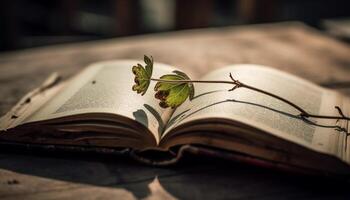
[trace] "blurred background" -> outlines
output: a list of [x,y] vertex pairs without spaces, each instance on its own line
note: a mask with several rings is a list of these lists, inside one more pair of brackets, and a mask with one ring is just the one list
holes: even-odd
[[159,32],[208,27],[216,27],[296,20],[304,22],[309,25],[335,36],[348,41],[350,34],[350,0],[344,0],[102,0],[0,0],[0,52],[53,44],[84,41]]

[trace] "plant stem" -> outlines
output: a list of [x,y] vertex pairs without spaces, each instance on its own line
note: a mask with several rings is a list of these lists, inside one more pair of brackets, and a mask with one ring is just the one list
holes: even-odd
[[350,120],[350,118],[344,115],[341,110],[338,106],[334,106],[338,111],[340,115],[341,116],[339,116],[317,115],[308,113],[308,112],[299,106],[292,102],[284,98],[264,90],[248,85],[237,80],[233,78],[231,74],[230,73],[230,77],[232,81],[210,80],[168,80],[151,78],[150,80],[159,82],[174,83],[200,83],[229,84],[234,85],[234,87],[228,91],[232,91],[238,88],[245,88],[270,96],[279,100],[291,106],[300,112],[299,116],[303,118],[316,118],[329,119],[346,120]]
[[170,80],[158,79],[152,78],[149,80],[155,81],[169,83],[219,83],[223,84],[221,83],[228,84],[235,84],[231,81],[217,81],[201,80]]

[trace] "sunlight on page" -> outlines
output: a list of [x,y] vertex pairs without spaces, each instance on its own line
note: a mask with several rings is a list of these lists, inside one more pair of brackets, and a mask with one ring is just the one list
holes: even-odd
[[[158,106],[158,102],[154,100],[153,92],[148,92],[143,96],[131,90],[134,81],[134,76],[131,70],[132,66],[138,63],[144,63],[141,61],[124,60],[126,61],[113,61],[97,63],[89,67],[75,78],[58,95],[26,121],[36,121],[56,118],[78,114],[95,113],[108,113],[121,115],[136,120],[150,129],[158,140],[164,126],[164,122],[167,121],[171,113],[170,109],[162,109]],[[162,74],[171,72],[175,69],[167,65],[156,63],[154,65],[154,76],[158,77]],[[148,90],[152,91],[155,83],[151,83]]]

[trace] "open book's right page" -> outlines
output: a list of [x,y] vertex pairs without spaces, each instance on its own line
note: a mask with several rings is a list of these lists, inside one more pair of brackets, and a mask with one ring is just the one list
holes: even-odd
[[[241,122],[265,131],[274,135],[320,152],[334,155],[343,160],[348,160],[346,153],[345,134],[334,129],[335,125],[345,127],[346,122],[326,119],[310,119],[311,123],[307,123],[297,116],[301,113],[291,106],[275,98],[244,88],[239,88],[232,91],[228,91],[233,86],[228,84],[207,84],[197,83],[195,86],[195,97],[192,101],[188,101],[176,109],[173,117],[181,115],[181,117],[169,120],[173,122],[168,128],[168,130],[192,120],[210,118],[226,118]],[[338,106],[342,108],[344,113],[348,113],[348,108],[344,103],[345,99],[337,93],[323,88],[304,80],[286,73],[267,67],[246,64],[244,65],[233,65],[212,72],[201,78],[201,80],[230,80],[229,73],[232,73],[233,77],[243,83],[265,90],[289,100],[304,109],[309,113],[315,114],[332,115],[340,115],[334,106]]]

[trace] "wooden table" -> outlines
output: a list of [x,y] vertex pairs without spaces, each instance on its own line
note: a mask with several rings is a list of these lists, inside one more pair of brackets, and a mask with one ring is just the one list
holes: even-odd
[[[293,22],[277,24],[258,25],[188,31],[82,43],[61,45],[0,54],[0,115],[4,114],[20,97],[43,81],[50,73],[57,71],[65,77],[69,77],[90,63],[103,60],[121,58],[131,58],[142,59],[143,54],[152,55],[157,61],[179,66],[188,73],[199,71],[202,75],[207,71],[227,64],[240,63],[251,63],[262,64],[281,69],[350,95],[350,47],[300,23]],[[312,177],[304,177],[236,163],[209,159],[195,159],[175,166],[160,168],[145,166],[126,158],[109,156],[51,153],[16,152],[3,150],[0,154],[0,198],[5,199],[133,199],[143,198],[150,199],[180,198],[191,199],[251,199],[255,198],[276,199],[284,199],[315,198],[319,199],[350,198],[349,183]]]

